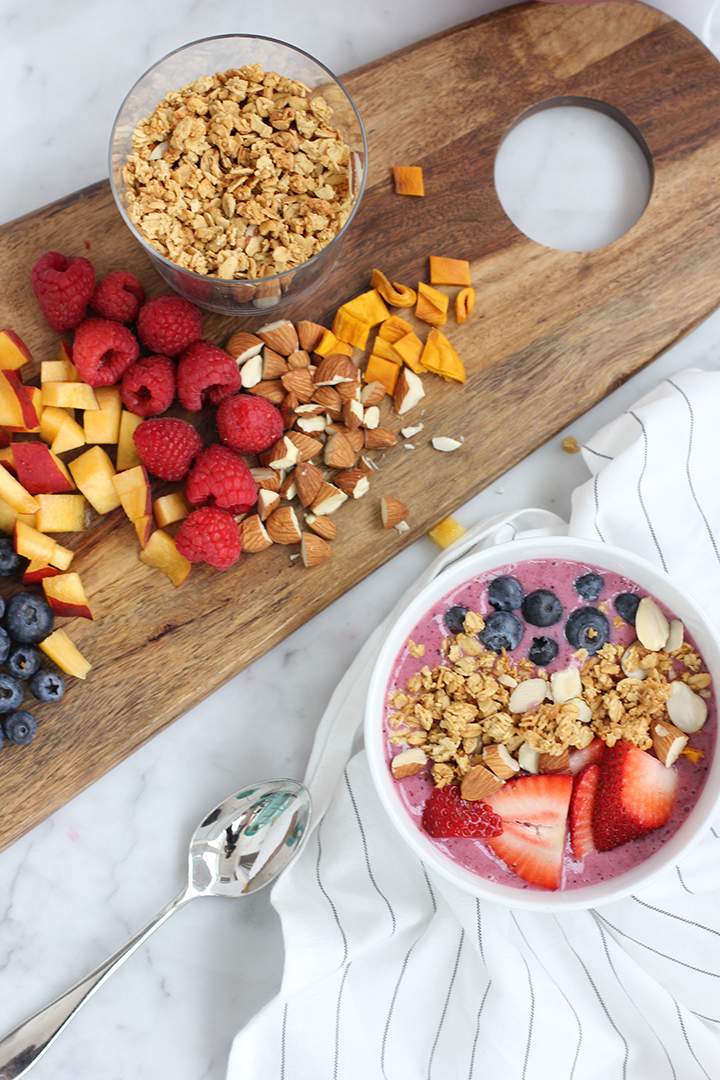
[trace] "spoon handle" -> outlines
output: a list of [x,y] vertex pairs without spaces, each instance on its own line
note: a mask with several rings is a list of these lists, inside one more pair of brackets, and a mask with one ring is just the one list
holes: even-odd
[[173,914],[194,896],[188,891],[182,893],[161,910],[154,919],[105,962],[46,1007],[20,1024],[0,1041],[0,1080],[16,1080],[25,1075],[48,1048],[79,1009],[107,979],[130,956]]

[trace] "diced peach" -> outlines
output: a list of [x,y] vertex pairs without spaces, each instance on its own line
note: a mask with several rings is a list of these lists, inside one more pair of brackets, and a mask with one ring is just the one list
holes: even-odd
[[35,526],[41,533],[58,533],[83,531],[85,527],[85,520],[86,504],[84,496],[79,494],[39,494],[37,498],[39,509],[35,517]]
[[17,477],[17,470],[16,470],[12,445],[0,449],[0,464],[11,471]]
[[32,356],[29,349],[19,336],[11,328],[5,328],[0,331],[0,369],[6,369],[15,370],[32,361]]
[[34,527],[36,523],[36,514],[20,514],[5,501],[0,498],[0,531],[7,534],[13,534],[16,522],[20,521],[29,526]]
[[50,607],[58,615],[65,617],[78,617],[92,620],[93,616],[79,573],[72,572],[44,578],[42,582],[43,591]]
[[147,543],[140,553],[140,558],[146,565],[154,567],[162,571],[176,587],[181,586],[190,573],[191,563],[178,551],[175,541],[172,536],[163,530],[157,529],[150,537]]
[[94,410],[100,408],[93,387],[81,382],[51,382],[43,385],[42,390],[42,406],[52,406],[66,408],[76,408],[86,410]]
[[158,497],[153,504],[154,517],[158,527],[162,528],[184,519],[190,512],[189,507],[182,493],[175,492]]
[[115,472],[111,461],[106,452],[99,446],[94,446],[78,457],[70,463],[70,470],[79,490],[84,494],[88,501],[99,514],[106,514],[120,505],[120,499],[113,483]]
[[75,491],[75,486],[64,464],[42,441],[25,441],[12,443],[13,458],[18,479],[31,495],[50,493],[59,494]]
[[133,436],[136,429],[142,423],[143,418],[124,409],[121,415],[116,460],[117,471],[127,470],[141,463],[135,447]]
[[23,584],[36,584],[41,582],[44,578],[60,574],[60,570],[42,562],[42,560],[32,560],[27,566],[23,574]]
[[142,517],[150,515],[152,511],[151,489],[147,472],[144,466],[139,465],[122,472],[115,473],[112,479],[116,491],[125,512],[130,521],[133,522]]
[[56,543],[52,559],[50,561],[52,565],[58,568],[62,571],[67,571],[72,563],[74,555],[73,551]]
[[133,523],[139,543],[142,548],[146,546],[153,532],[154,524],[153,518],[151,514],[147,514],[135,519]]
[[86,442],[90,444],[114,444],[118,443],[122,405],[119,388],[115,386],[95,388],[95,394],[99,408],[85,412],[83,422]]
[[40,436],[47,443],[51,444],[57,436],[63,423],[69,417],[74,420],[74,414],[62,408],[48,406],[42,409],[40,417]]
[[30,398],[30,402],[35,414],[37,421],[34,426],[22,428],[23,433],[40,433],[39,419],[42,411],[41,390],[39,387],[31,386],[27,386],[26,390]]
[[16,521],[14,532],[14,546],[16,553],[32,561],[41,561],[45,563],[54,563],[57,545],[52,538],[27,525],[20,521]]
[[36,500],[11,474],[4,466],[0,471],[0,499],[4,500],[9,506],[19,514],[35,514],[38,508],[38,504]]
[[41,384],[53,382],[70,382],[79,381],[79,375],[77,370],[70,360],[59,360],[41,361]]
[[33,405],[31,395],[14,370],[0,370],[0,425],[21,431],[36,429],[39,422],[36,410]]
[[63,672],[84,680],[91,669],[91,665],[73,643],[64,630],[58,629],[41,642],[39,647]]
[[52,452],[56,454],[64,453],[78,448],[86,444],[84,430],[70,414],[67,414],[66,419],[62,421],[60,428],[52,443],[51,448]]

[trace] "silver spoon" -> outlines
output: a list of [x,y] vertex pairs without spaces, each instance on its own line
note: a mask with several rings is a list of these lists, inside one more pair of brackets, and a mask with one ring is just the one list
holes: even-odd
[[308,789],[294,780],[276,780],[256,784],[229,797],[207,815],[197,828],[190,843],[188,883],[186,889],[163,909],[156,918],[102,965],[45,1008],[19,1025],[0,1042],[0,1080],[16,1080],[27,1072],[44,1053],[79,1009],[122,963],[144,943],[154,931],[190,900],[206,896],[242,897],[261,889],[279,876],[298,854],[310,820],[311,804]]

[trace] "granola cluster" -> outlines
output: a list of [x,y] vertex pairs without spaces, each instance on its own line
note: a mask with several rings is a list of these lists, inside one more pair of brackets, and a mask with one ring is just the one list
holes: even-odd
[[324,98],[299,82],[254,65],[201,77],[179,90],[168,93],[151,114],[139,123],[132,137],[133,149],[124,167],[127,211],[146,241],[172,261],[196,273],[227,279],[254,279],[282,272],[305,262],[335,238],[348,217],[352,202],[350,149],[332,123],[333,111]]
[[[651,725],[665,716],[672,681],[679,678],[706,699],[711,696],[709,677],[698,654],[685,642],[674,652],[651,652],[637,642],[628,649],[625,645],[607,643],[592,657],[583,649],[575,654],[581,665],[582,701],[553,702],[549,680],[546,699],[530,712],[512,713],[509,702],[514,689],[526,679],[547,678],[546,672],[525,659],[517,660],[488,651],[476,636],[484,625],[482,615],[468,611],[464,621],[464,632],[443,640],[442,650],[447,662],[432,668],[426,666],[409,678],[405,687],[389,694],[391,744],[420,749],[431,763],[432,780],[440,787],[463,778],[473,766],[482,762],[489,746],[503,746],[512,756],[525,744],[540,755],[547,772],[554,767],[544,756],[560,760],[571,748],[584,749],[598,736],[610,747],[622,738],[645,750],[652,747]],[[410,641],[409,652],[418,657],[418,647]]]

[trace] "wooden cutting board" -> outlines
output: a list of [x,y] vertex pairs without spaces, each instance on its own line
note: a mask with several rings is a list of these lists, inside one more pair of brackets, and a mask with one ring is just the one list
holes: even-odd
[[[248,557],[227,574],[197,568],[180,591],[139,562],[132,528],[119,511],[101,520],[89,531],[71,541],[99,621],[75,621],[70,632],[95,665],[87,684],[71,680],[63,708],[38,710],[42,730],[32,748],[0,750],[0,846],[5,845],[61,805],[185,710],[256,658],[589,407],[708,315],[720,301],[720,201],[715,188],[720,169],[720,69],[711,54],[677,23],[641,4],[610,3],[592,8],[562,8],[531,3],[513,7],[438,35],[352,73],[346,81],[366,121],[370,145],[369,185],[332,279],[291,318],[329,319],[339,303],[365,288],[373,265],[410,284],[425,276],[428,253],[470,258],[480,301],[471,321],[448,330],[469,368],[464,389],[429,377],[425,429],[414,453],[398,447],[386,454],[375,493],[339,512],[339,540],[332,563],[309,572],[289,563],[287,548]],[[548,250],[527,239],[507,220],[494,190],[493,163],[502,136],[523,113],[546,100],[589,98],[620,111],[642,134],[654,166],[653,197],[631,232],[602,250],[578,254]],[[114,209],[107,182],[102,182],[4,227],[0,233],[0,324],[17,328],[38,360],[53,356],[57,338],[44,326],[29,288],[30,264],[46,248],[91,255],[100,274],[114,267],[138,272],[151,294],[164,288]],[[411,508],[411,531],[403,538],[378,526],[378,492],[398,494]],[[423,200],[394,196],[388,171],[393,163],[423,165],[427,195]],[[432,433],[464,438],[463,450],[446,456],[429,448]],[[222,341],[233,324],[216,316],[206,318],[207,335]]]

